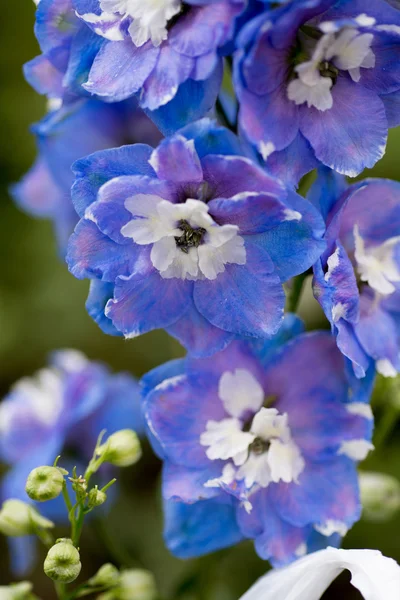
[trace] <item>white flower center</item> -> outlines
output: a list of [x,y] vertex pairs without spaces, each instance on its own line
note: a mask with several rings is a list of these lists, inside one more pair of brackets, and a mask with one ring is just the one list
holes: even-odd
[[225,271],[225,265],[229,263],[242,265],[246,263],[246,251],[243,238],[238,235],[238,227],[233,225],[217,225],[208,212],[208,207],[203,201],[190,199],[181,204],[174,204],[154,195],[139,194],[125,200],[125,206],[134,218],[121,228],[122,235],[132,238],[139,245],[152,244],[150,257],[153,265],[164,279],[175,278],[195,280],[206,278],[211,280],[216,279],[217,275]]
[[181,8],[181,4],[180,0],[100,0],[100,9],[106,13],[118,14],[123,18],[129,17],[133,19],[128,30],[134,44],[139,47],[143,45],[150,40],[154,46],[158,46],[166,39],[168,34],[167,27],[168,21],[180,12]]
[[353,81],[358,82],[361,77],[361,68],[375,68],[375,56],[371,48],[374,36],[370,33],[360,33],[357,29],[349,27],[341,30],[338,34],[332,33],[326,33],[318,41],[310,60],[299,64],[294,68],[298,77],[289,83],[287,92],[288,98],[298,105],[306,103],[310,107],[314,107],[321,111],[329,110],[334,105],[331,90],[340,71],[348,71]]
[[[225,372],[220,379],[219,388],[219,396],[229,417],[217,422],[207,421],[206,430],[200,437],[200,443],[207,448],[206,453],[209,460],[225,460],[230,461],[225,467],[221,477],[207,482],[206,486],[211,487],[223,484],[230,484],[234,481],[243,481],[246,489],[250,491],[255,486],[266,487],[272,482],[282,481],[289,483],[297,480],[304,467],[304,461],[298,448],[291,437],[287,414],[280,415],[276,408],[263,408],[264,393],[260,384],[250,372],[244,369],[237,369],[233,373]],[[252,414],[249,430],[245,430],[250,418]]]
[[385,241],[383,244],[366,248],[364,241],[360,234],[358,225],[356,224],[353,229],[355,244],[355,259],[357,263],[357,267],[361,280],[368,283],[368,285],[382,295],[389,295],[396,291],[395,283],[400,282],[400,270],[395,258],[395,251],[400,249],[400,236],[393,237]]

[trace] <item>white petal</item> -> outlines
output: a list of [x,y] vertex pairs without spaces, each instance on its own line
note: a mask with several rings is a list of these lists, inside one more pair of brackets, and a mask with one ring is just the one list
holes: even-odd
[[208,447],[206,451],[207,457],[211,460],[227,460],[245,452],[254,439],[254,436],[247,432],[243,432],[241,428],[242,426],[241,422],[237,419],[224,419],[218,422],[214,421],[209,421],[206,426],[206,431],[201,434],[200,439],[200,444]]
[[218,394],[223,403],[226,412],[232,416],[238,418],[246,411],[257,412],[264,402],[264,393],[263,388],[251,372],[245,369],[237,369],[233,372],[224,372],[219,381]]
[[400,580],[400,567],[394,560],[384,557],[380,552],[373,550],[346,550],[331,548],[314,553],[299,560],[287,567],[272,571],[258,581],[240,600],[319,600],[331,583],[343,570],[348,569],[352,575],[352,583],[361,593],[365,600],[399,600]]
[[293,481],[297,482],[298,477],[303,470],[305,465],[304,461],[297,446],[293,442],[287,443],[283,443],[279,440],[273,439],[268,452],[268,462],[271,472],[271,479],[275,482],[283,481],[289,483]]
[[338,452],[339,455],[345,455],[352,459],[356,461],[360,461],[364,460],[367,456],[370,450],[373,450],[374,448],[373,444],[363,439],[357,440],[350,440],[342,442],[342,443]]
[[158,205],[166,201],[156,195],[138,194],[125,200],[125,208],[135,217],[120,229],[123,236],[132,238],[137,244],[144,245],[156,242],[168,234],[159,215],[158,209]]
[[241,466],[236,475],[236,480],[243,480],[244,478],[246,488],[250,490],[255,483],[264,488],[268,486],[271,481],[271,477],[270,468],[269,469],[267,454],[258,455],[251,453],[246,462]]
[[331,79],[327,77],[319,77],[318,82],[314,85],[310,86],[305,84],[300,79],[296,79],[290,82],[287,91],[289,100],[293,101],[298,105],[305,103],[310,107],[314,106],[314,107],[323,112],[333,107],[333,98],[330,90],[333,84]]
[[376,361],[376,371],[385,377],[395,378],[398,374],[397,370],[394,366],[389,359],[381,359]]
[[237,235],[218,248],[211,246],[206,243],[200,245],[198,249],[199,253],[199,267],[206,278],[212,280],[216,279],[217,275],[225,271],[225,264],[235,264],[244,265],[246,262],[246,251],[243,238],[240,236]]
[[155,268],[161,272],[166,271],[167,269],[173,261],[178,252],[181,253],[180,249],[176,245],[175,239],[172,237],[163,237],[162,239],[154,243],[151,252],[150,256],[152,263]]
[[161,277],[166,279],[175,278],[194,280],[198,278],[199,271],[198,266],[198,249],[193,247],[186,253],[180,251],[175,253],[174,259],[167,269],[161,272],[160,273]]
[[256,436],[264,440],[274,437],[279,438],[287,437],[287,434],[290,434],[287,423],[287,414],[281,416],[276,408],[266,408],[262,407],[254,418],[251,427],[251,431]]
[[326,537],[330,537],[337,533],[343,538],[348,532],[348,528],[346,524],[340,521],[328,520],[322,525],[314,525],[314,529]]

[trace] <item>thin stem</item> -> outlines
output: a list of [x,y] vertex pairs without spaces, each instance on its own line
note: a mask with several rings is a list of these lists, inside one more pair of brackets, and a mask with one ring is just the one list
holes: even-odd
[[299,275],[293,279],[292,287],[288,294],[287,299],[286,308],[287,312],[294,313],[297,311],[301,296],[303,288],[304,283],[309,273],[305,271],[305,273]]
[[383,445],[392,432],[399,418],[399,410],[397,406],[390,404],[385,411],[377,426],[374,438],[375,449]]
[[56,590],[57,598],[60,600],[67,600],[66,589],[65,585],[61,583],[57,582],[54,582],[55,590]]
[[62,495],[68,511],[68,515],[70,522],[73,517],[73,506],[71,501],[66,483],[65,484],[65,480],[64,483],[62,490]]
[[72,535],[72,541],[74,546],[77,547],[79,546],[79,542],[82,532],[83,525],[84,523],[84,519],[85,513],[83,504],[80,504],[78,509],[78,513]]

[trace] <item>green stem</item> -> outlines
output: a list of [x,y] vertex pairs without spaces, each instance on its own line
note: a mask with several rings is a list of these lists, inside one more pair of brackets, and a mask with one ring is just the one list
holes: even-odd
[[54,581],[55,591],[56,589],[57,598],[60,600],[67,600],[66,589],[65,585],[61,583],[55,582]]
[[390,404],[387,408],[379,422],[374,436],[374,441],[375,449],[383,445],[392,432],[399,418],[399,410],[397,406]]
[[294,278],[292,283],[292,287],[288,294],[287,298],[286,307],[287,312],[294,313],[297,311],[301,296],[303,288],[304,283],[309,273],[305,272],[305,273],[301,274]]
[[72,541],[74,546],[77,547],[79,546],[79,542],[82,532],[84,521],[84,519],[85,513],[83,504],[80,504],[78,510],[78,514],[75,522],[75,526],[73,528],[72,537]]

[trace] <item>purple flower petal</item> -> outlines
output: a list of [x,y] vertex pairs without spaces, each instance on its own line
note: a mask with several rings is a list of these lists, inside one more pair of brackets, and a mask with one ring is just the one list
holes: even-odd
[[[333,106],[329,111],[321,112],[315,108],[301,107],[301,122],[300,127],[303,134],[310,142],[318,159],[326,165],[343,174],[354,177],[367,167],[372,167],[384,155],[387,138],[387,121],[383,103],[375,93],[369,90],[345,77],[339,77],[332,91],[333,99]],[[365,127],[365,122],[369,124],[368,128]]]
[[129,277],[118,277],[115,286],[114,298],[106,305],[106,316],[112,320],[117,329],[127,337],[134,337],[158,328],[166,328],[181,318],[188,308],[193,285],[191,281],[176,279],[163,279],[155,269],[146,265],[142,272],[137,272]]
[[265,337],[276,333],[282,321],[285,295],[278,275],[274,273],[274,266],[266,251],[249,242],[250,238],[246,238],[246,245],[247,260],[245,266],[227,264],[224,272],[218,275],[216,281],[200,280],[195,282],[194,293],[194,301],[200,313],[215,326],[235,334],[259,337]]

